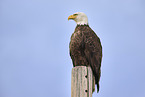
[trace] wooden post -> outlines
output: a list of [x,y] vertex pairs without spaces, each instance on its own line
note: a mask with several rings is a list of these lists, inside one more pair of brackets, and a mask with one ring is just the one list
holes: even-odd
[[94,77],[92,71],[90,67],[82,66],[77,66],[73,68],[72,67],[72,72],[71,87],[71,97],[92,97],[92,93],[94,92],[95,88],[95,82]]

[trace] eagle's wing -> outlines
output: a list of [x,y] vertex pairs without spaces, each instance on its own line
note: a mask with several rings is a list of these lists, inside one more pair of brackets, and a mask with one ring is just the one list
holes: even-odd
[[101,43],[99,38],[92,29],[90,33],[90,29],[88,33],[87,31],[86,34],[84,36],[85,48],[84,52],[87,60],[88,60],[90,66],[91,66],[93,73],[95,77],[95,82],[97,85],[97,93],[99,90],[99,86],[100,72],[101,63],[102,55],[102,48]]

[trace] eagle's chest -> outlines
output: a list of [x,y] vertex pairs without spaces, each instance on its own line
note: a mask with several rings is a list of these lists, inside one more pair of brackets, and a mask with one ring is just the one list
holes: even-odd
[[78,32],[73,33],[71,37],[70,46],[72,48],[74,48],[79,49],[83,42],[83,33],[82,33],[78,31]]

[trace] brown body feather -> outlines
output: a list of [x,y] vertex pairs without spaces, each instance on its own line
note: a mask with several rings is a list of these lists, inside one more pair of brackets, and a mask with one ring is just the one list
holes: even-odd
[[102,48],[101,43],[99,38],[95,33],[89,26],[90,25],[77,25],[74,32],[71,37],[70,46],[70,55],[72,59],[74,68],[76,66],[90,66],[92,70],[95,77],[95,82],[97,85],[97,93],[99,90],[99,82],[101,73],[100,66],[101,68],[102,52]]

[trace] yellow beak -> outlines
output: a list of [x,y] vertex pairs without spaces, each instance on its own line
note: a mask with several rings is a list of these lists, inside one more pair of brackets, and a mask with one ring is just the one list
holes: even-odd
[[68,20],[73,19],[74,19],[78,16],[70,15],[68,18]]

